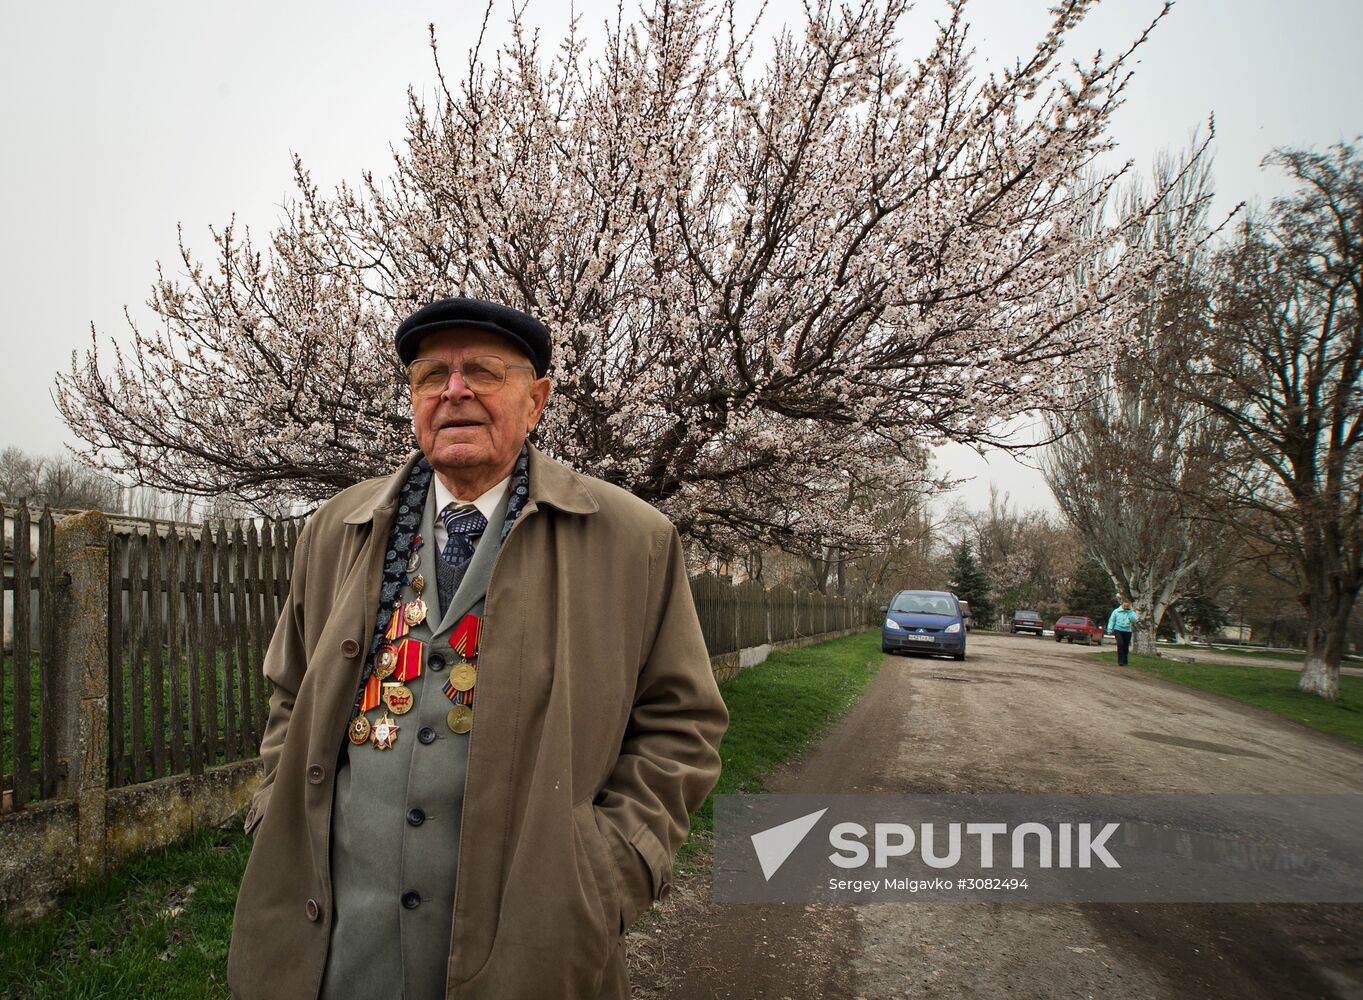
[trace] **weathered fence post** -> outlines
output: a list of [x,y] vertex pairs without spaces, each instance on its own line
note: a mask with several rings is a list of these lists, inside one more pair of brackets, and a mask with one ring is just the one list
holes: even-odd
[[109,523],[104,513],[86,512],[63,519],[54,528],[54,563],[63,583],[56,639],[59,716],[69,722],[57,729],[57,760],[67,762],[66,797],[75,802],[78,810],[77,855],[78,878],[102,873],[106,865],[106,808],[108,777],[109,559]]

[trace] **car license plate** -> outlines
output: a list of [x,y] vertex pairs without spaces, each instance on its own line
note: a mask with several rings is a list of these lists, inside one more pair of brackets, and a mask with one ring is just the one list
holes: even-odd
[[934,641],[934,637],[929,635],[909,635],[905,637],[910,641],[929,642]]

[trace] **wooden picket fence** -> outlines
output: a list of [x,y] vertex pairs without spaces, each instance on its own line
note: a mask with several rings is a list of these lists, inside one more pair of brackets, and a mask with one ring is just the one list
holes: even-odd
[[261,669],[266,648],[287,595],[292,557],[299,531],[299,522],[220,523],[191,528],[151,522],[115,530],[110,540],[109,781],[114,787],[179,773],[200,774],[205,767],[255,756],[266,723],[268,695]]
[[0,598],[0,651],[8,650],[8,655],[0,655],[0,787],[7,797],[0,807],[54,795],[60,775],[55,747],[56,722],[54,687],[56,622],[54,618],[57,578],[52,558],[54,517],[47,509],[38,516],[36,527],[28,506],[22,501],[10,509],[0,503],[0,523],[12,529],[0,535],[8,558]]
[[[173,775],[197,775],[218,765],[256,757],[268,713],[268,689],[262,671],[264,654],[286,599],[301,521],[254,521],[185,525],[110,516],[101,538],[108,546],[108,606],[104,621],[92,625],[107,641],[107,788],[127,786]],[[71,577],[54,557],[54,516],[45,509],[36,519],[22,500],[8,512],[2,505],[12,572],[5,573],[0,645],[8,653],[0,662],[0,789],[6,794],[0,812],[60,796],[73,731],[58,709],[80,685],[75,666],[58,662],[59,638],[71,636],[72,614],[100,615],[99,609],[72,610],[66,597]],[[735,585],[725,578],[702,574],[690,582],[711,656],[875,624],[879,619],[874,603],[747,582]]]
[[724,577],[706,574],[691,578],[691,588],[709,653],[715,656],[743,649],[877,624],[881,617],[874,602],[814,592],[796,591],[787,587],[765,588],[758,580],[734,584]]

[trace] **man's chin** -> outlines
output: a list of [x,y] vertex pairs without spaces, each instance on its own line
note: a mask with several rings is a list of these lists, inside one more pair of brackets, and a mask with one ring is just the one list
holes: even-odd
[[440,443],[427,454],[427,458],[436,469],[467,469],[486,464],[487,458],[485,450],[474,445],[462,443]]

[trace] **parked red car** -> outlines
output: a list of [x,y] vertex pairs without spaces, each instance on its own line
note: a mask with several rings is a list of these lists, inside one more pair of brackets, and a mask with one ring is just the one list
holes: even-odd
[[1072,643],[1077,640],[1090,644],[1096,644],[1101,646],[1103,642],[1104,630],[1090,618],[1079,616],[1062,616],[1057,620],[1053,631],[1057,642],[1067,639]]

